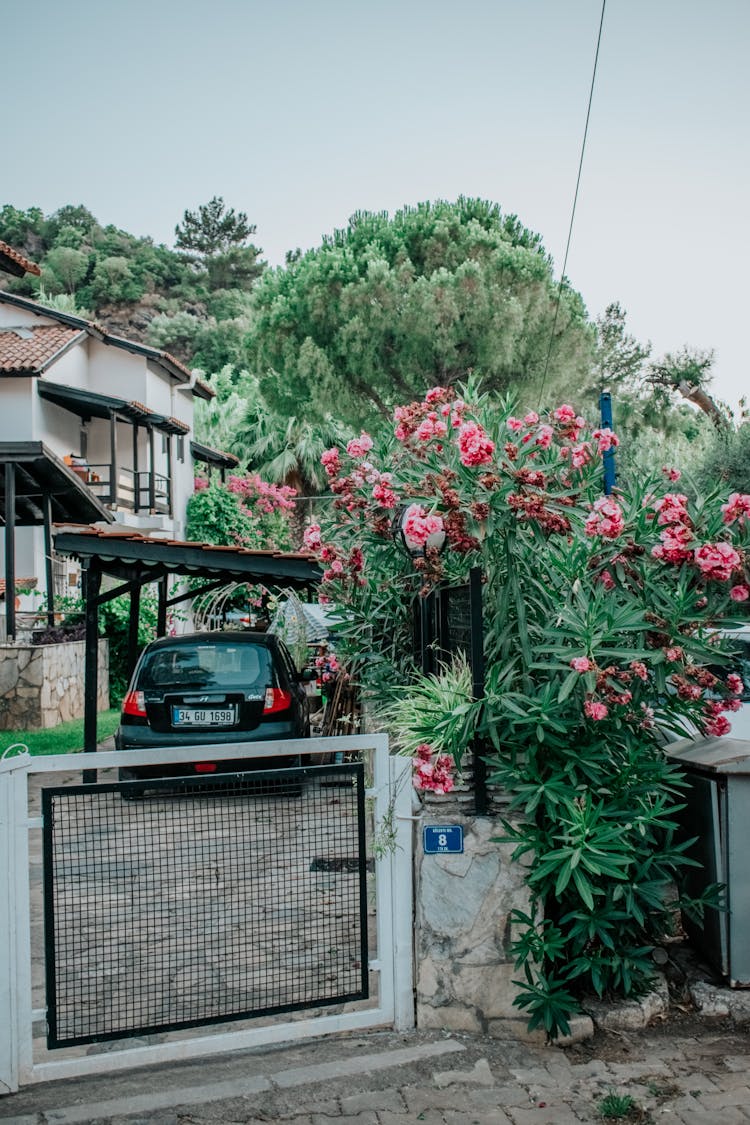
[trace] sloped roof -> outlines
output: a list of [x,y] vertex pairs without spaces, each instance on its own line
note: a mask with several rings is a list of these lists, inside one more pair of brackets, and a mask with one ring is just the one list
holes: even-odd
[[5,242],[0,239],[0,269],[15,276],[21,276],[25,273],[30,273],[40,277],[41,271],[39,266],[28,259]]
[[182,383],[191,383],[193,378],[192,373],[186,366],[168,352],[109,333],[104,326],[94,321],[89,321],[77,316],[52,309],[23,297],[0,291],[0,303],[7,304],[56,321],[60,324],[86,332],[90,336],[107,345],[117,347],[152,360],[171,377]]
[[152,537],[140,534],[120,524],[103,525],[98,523],[90,525],[63,525],[53,528],[54,549],[56,553],[95,560],[103,573],[128,581],[136,569],[145,569],[155,579],[168,573],[207,578],[225,577],[237,581],[258,581],[297,588],[305,588],[320,581],[323,571],[311,552],[284,552],[273,550],[258,550]]
[[51,325],[28,329],[20,328],[0,329],[0,373],[17,375],[26,374],[39,374],[75,341],[86,335],[82,330],[62,325]]

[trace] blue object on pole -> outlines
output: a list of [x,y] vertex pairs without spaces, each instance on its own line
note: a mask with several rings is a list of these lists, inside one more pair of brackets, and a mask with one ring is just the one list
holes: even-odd
[[[611,448],[603,453],[604,485],[604,491],[606,495],[611,495],[616,483],[615,449]],[[613,430],[612,400],[610,392],[603,391],[600,395],[601,428]]]

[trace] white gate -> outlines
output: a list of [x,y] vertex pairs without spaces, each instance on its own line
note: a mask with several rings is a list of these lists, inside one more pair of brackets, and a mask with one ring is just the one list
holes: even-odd
[[[32,894],[30,842],[37,852],[43,826],[42,816],[29,815],[29,782],[32,775],[50,775],[48,786],[57,784],[59,774],[154,764],[154,751],[101,752],[94,756],[75,754],[32,758],[26,753],[0,760],[0,1011],[9,1015],[0,1021],[0,1093],[14,1091],[24,1084],[135,1067],[330,1034],[378,1027],[409,1028],[414,1024],[413,974],[411,785],[409,759],[389,755],[386,735],[363,735],[354,737],[191,747],[158,752],[160,764],[169,765],[197,761],[300,756],[303,766],[318,756],[361,756],[366,762],[367,790],[374,828],[368,844],[374,876],[375,912],[375,954],[368,967],[377,982],[372,1000],[337,1007],[334,1012],[296,1013],[296,1018],[278,1016],[264,1024],[207,1033],[205,1028],[167,1037],[166,1042],[117,1050],[65,1050],[51,1059],[36,1046],[32,1028],[47,1019],[47,1008],[34,1007],[32,996]],[[33,910],[41,912],[40,903],[35,900]]]

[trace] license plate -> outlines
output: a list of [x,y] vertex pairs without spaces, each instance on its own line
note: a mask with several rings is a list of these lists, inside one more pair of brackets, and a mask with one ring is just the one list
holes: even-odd
[[172,726],[222,726],[233,725],[236,721],[236,707],[194,709],[190,708],[182,708],[174,706],[172,710]]

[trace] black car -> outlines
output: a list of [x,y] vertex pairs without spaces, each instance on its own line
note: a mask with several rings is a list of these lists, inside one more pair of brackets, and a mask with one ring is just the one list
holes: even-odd
[[[245,631],[189,634],[156,640],[143,649],[124,700],[120,722],[115,735],[116,750],[165,749],[191,745],[306,738],[310,732],[308,703],[303,681],[308,673],[298,673],[286,646],[275,635]],[[299,765],[299,756],[276,757],[131,767],[119,771],[122,780],[228,772]]]

